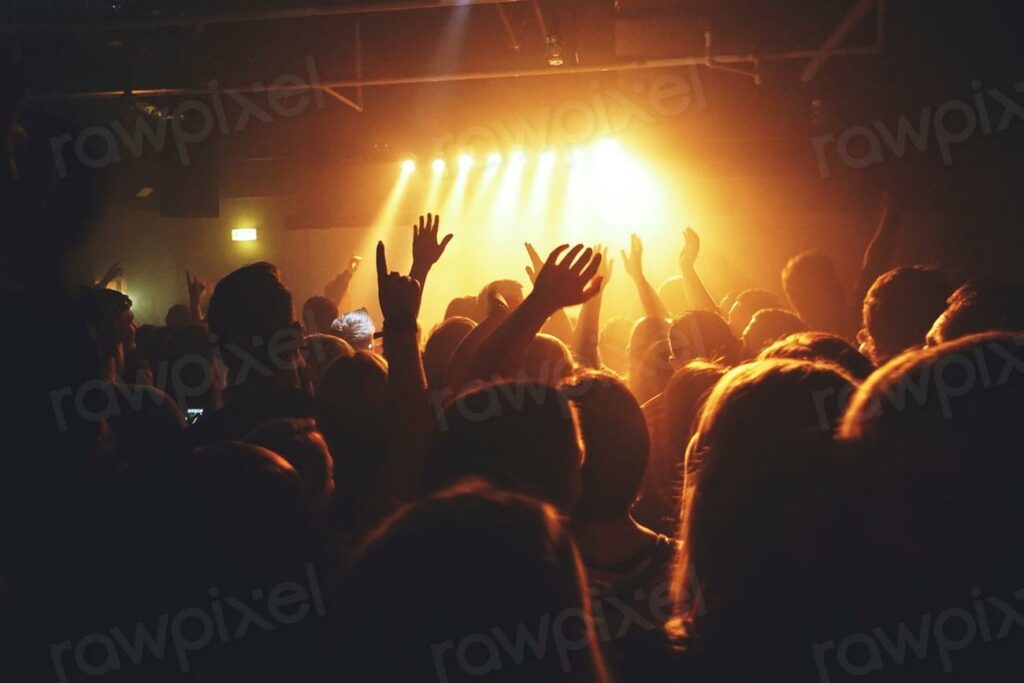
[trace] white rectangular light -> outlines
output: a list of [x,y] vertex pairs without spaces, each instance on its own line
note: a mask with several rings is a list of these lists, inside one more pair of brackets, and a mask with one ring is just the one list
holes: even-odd
[[232,229],[231,234],[232,241],[240,242],[255,241],[257,240],[257,229],[252,227],[245,228],[238,228]]

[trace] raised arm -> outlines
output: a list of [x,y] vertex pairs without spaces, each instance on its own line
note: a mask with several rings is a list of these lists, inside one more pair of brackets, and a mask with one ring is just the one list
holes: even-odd
[[669,312],[654,289],[644,275],[642,262],[643,252],[643,246],[639,237],[633,233],[630,240],[630,249],[629,254],[624,249],[621,253],[627,275],[632,279],[637,289],[646,317],[669,318]]
[[204,319],[202,309],[202,296],[208,287],[197,277],[193,278],[187,270],[186,273],[186,281],[189,300],[189,306],[191,321],[200,325]]
[[420,215],[418,225],[414,224],[412,228],[413,235],[412,244],[413,261],[410,276],[421,284],[421,288],[425,285],[426,279],[433,265],[438,261],[453,237],[452,233],[448,234],[438,243],[439,216],[428,213],[425,217]]
[[596,295],[583,304],[576,330],[574,348],[578,362],[583,365],[590,368],[600,368],[602,364],[599,351],[600,321],[600,312],[604,288],[610,280],[613,262],[607,258],[607,247],[598,244],[595,249],[601,258],[601,265],[596,275],[601,278],[603,285]]
[[[558,309],[548,320],[541,330],[556,337],[567,344],[572,344],[574,333],[572,324],[564,309]],[[535,282],[537,274],[543,266],[543,262],[533,245],[528,242],[524,244],[531,261],[531,266],[526,266],[526,271],[531,283]]]
[[881,211],[874,235],[865,252],[862,264],[862,270],[853,294],[853,301],[858,310],[868,290],[877,277],[892,267],[899,226],[905,205],[903,193],[886,190],[883,194]]
[[110,266],[103,277],[95,284],[95,288],[100,289],[106,288],[113,280],[123,275],[124,270],[119,260]]
[[384,320],[382,331],[384,354],[388,361],[388,392],[389,418],[396,427],[392,433],[391,448],[382,477],[382,492],[389,501],[407,501],[414,497],[418,488],[423,454],[431,427],[430,403],[418,343],[417,319],[421,301],[421,284],[413,278],[388,271],[384,243],[377,242],[376,260],[379,301]]
[[353,255],[350,260],[347,268],[332,279],[324,288],[323,292],[325,297],[332,301],[335,305],[340,307],[343,299],[349,288],[352,279],[362,260],[359,256]]
[[549,317],[560,308],[586,302],[601,290],[602,280],[597,275],[601,262],[601,255],[588,248],[584,250],[582,243],[572,247],[559,261],[559,257],[569,246],[562,245],[553,250],[537,275],[533,290],[481,345],[467,368],[468,378],[488,380],[498,376],[511,376],[526,348]]
[[707,290],[702,280],[695,270],[695,265],[700,249],[700,239],[697,233],[688,226],[684,231],[684,246],[679,256],[679,265],[687,298],[694,308],[718,313],[719,309],[715,301]]

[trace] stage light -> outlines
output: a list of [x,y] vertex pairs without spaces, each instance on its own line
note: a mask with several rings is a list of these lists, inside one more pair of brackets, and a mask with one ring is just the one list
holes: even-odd
[[434,171],[439,173],[445,171],[446,164],[444,160],[440,158],[438,158],[432,161],[432,167]]
[[410,173],[414,171],[416,166],[414,159],[406,159],[401,163],[401,168],[404,173]]
[[236,228],[231,230],[231,240],[237,242],[251,242],[257,240],[257,229],[253,227],[246,227],[244,228]]
[[487,167],[493,167],[498,165],[501,163],[502,159],[501,155],[497,153],[492,153],[488,155],[487,162]]
[[548,150],[541,153],[539,160],[541,165],[545,166],[549,166],[554,164],[556,157],[555,151]]
[[525,162],[525,153],[521,150],[516,150],[511,153],[510,158],[510,162],[515,165],[521,164]]
[[463,170],[468,170],[474,165],[474,161],[471,155],[467,154],[463,154],[459,156],[458,162],[459,168]]

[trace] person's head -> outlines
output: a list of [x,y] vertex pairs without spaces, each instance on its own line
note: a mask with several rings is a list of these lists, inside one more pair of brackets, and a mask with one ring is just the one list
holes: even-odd
[[245,441],[265,448],[279,455],[294,468],[301,480],[308,500],[315,509],[325,509],[335,488],[333,460],[325,440],[312,419],[298,419],[282,418],[263,424],[247,436]]
[[671,348],[673,364],[676,368],[696,359],[722,363],[731,366],[740,361],[742,342],[732,332],[727,322],[718,313],[701,310],[689,310],[678,316],[672,323],[669,329],[669,340]]
[[131,299],[118,291],[107,289],[87,289],[87,296],[92,299],[98,322],[96,333],[103,353],[111,365],[114,372],[119,374],[124,369],[125,355],[135,347],[135,326]]
[[659,288],[658,293],[659,297],[665,305],[671,315],[678,315],[686,311],[689,305],[689,301],[686,294],[684,282],[681,276],[672,276],[665,280]]
[[789,335],[806,330],[806,325],[797,316],[783,309],[762,309],[753,315],[743,333],[742,337],[744,353],[747,357],[754,357],[770,344]]
[[[832,444],[833,430],[842,412],[838,401],[816,400],[825,396],[848,396],[853,390],[852,379],[835,366],[800,361],[778,360],[745,364],[731,370],[715,385],[703,408],[686,458],[684,508],[679,536],[683,544],[677,560],[673,589],[684,630],[707,637],[712,647],[743,640],[771,637],[774,631],[815,626],[809,617],[819,600],[826,600],[823,589],[839,569],[837,548],[847,539],[837,524],[837,507],[846,504],[836,489],[843,478]],[[700,601],[689,600],[694,575],[698,583]]]
[[[1024,371],[1024,338],[1020,334],[992,333],[965,337],[946,344],[902,354],[875,372],[852,397],[839,434],[852,449],[857,468],[857,505],[864,535],[865,573],[875,578],[881,596],[918,615],[917,608],[983,586],[986,595],[1004,595],[1018,589],[1024,566],[1019,540],[1024,532],[1024,501],[1019,490],[1024,477]],[[900,581],[900,576],[915,576],[914,582]]]
[[668,384],[665,394],[667,409],[669,433],[668,438],[670,452],[678,454],[677,469],[681,477],[684,454],[696,428],[697,418],[711,390],[728,369],[720,365],[699,360],[690,362],[676,370]]
[[384,360],[370,351],[357,351],[353,356],[339,358],[327,368],[316,388],[314,407],[317,424],[329,447],[333,458],[336,488],[333,507],[340,523],[348,528],[360,526],[368,522],[363,517],[367,492],[374,489],[380,468],[386,458],[389,429],[387,391],[388,371]]
[[522,284],[517,281],[508,279],[494,281],[485,286],[478,295],[477,302],[481,317],[486,318],[491,314],[491,296],[500,296],[506,303],[509,311],[514,310],[524,299]]
[[639,319],[634,323],[630,332],[627,350],[630,367],[635,363],[640,363],[651,347],[657,342],[667,338],[668,334],[669,323],[661,318],[647,316]]
[[168,327],[176,327],[185,325],[191,322],[191,314],[187,305],[181,304],[173,304],[167,311],[165,317],[165,325]]
[[840,334],[853,334],[848,321],[850,309],[846,294],[837,275],[832,260],[821,251],[811,250],[796,255],[788,261],[782,272],[782,282],[785,293],[793,308],[812,329]]
[[298,384],[297,368],[301,343],[301,331],[294,317],[291,294],[280,278],[277,268],[270,263],[260,262],[237,269],[218,282],[209,301],[207,319],[214,346],[227,367],[229,383],[268,380],[267,374],[294,386]]
[[939,315],[943,312],[952,289],[945,275],[936,268],[919,265],[895,268],[878,277],[867,292],[862,308],[862,329],[859,336],[863,351],[877,366],[904,351],[922,347],[926,341],[926,335]]
[[465,317],[475,322],[479,322],[483,319],[478,302],[477,297],[473,296],[463,296],[452,299],[446,308],[444,316],[445,319],[456,317]]
[[329,333],[333,322],[339,315],[337,304],[324,296],[312,296],[305,301],[302,308],[302,324],[307,335],[318,333]]
[[538,333],[529,343],[516,366],[516,378],[542,383],[556,384],[571,375],[574,369],[572,354],[566,345],[557,338],[547,334]]
[[302,353],[304,361],[311,371],[314,382],[319,382],[329,366],[337,359],[343,357],[351,357],[355,353],[352,347],[344,340],[337,336],[330,334],[317,333],[305,336]]
[[937,318],[927,336],[928,345],[936,345],[974,334],[991,331],[1024,331],[1024,286],[979,278],[970,281],[961,286],[949,297],[945,311]]
[[429,491],[439,490],[466,477],[481,477],[502,488],[527,493],[554,504],[567,513],[572,511],[580,497],[583,452],[575,409],[551,386],[531,382],[499,381],[466,391],[451,401],[440,416],[429,445],[424,472],[424,487]]
[[156,367],[157,376],[166,376],[168,383],[167,390],[183,412],[190,408],[212,410],[220,407],[223,380],[222,373],[214,363],[214,357],[209,332],[204,325],[190,323],[172,329],[164,342],[159,362],[162,367]]
[[661,339],[652,345],[639,363],[632,366],[628,377],[628,386],[638,401],[642,404],[663,392],[674,371],[669,340]]
[[580,424],[586,456],[582,470],[583,494],[573,513],[574,518],[583,521],[599,521],[626,517],[637,495],[648,461],[650,442],[646,423],[639,404],[624,383],[609,373],[597,371],[588,371],[576,375],[565,382],[562,390],[579,410]]
[[843,368],[852,377],[859,382],[865,380],[875,369],[871,361],[840,336],[820,332],[800,332],[785,337],[769,345],[761,351],[758,358],[763,360],[772,359],[784,359],[831,362]]
[[[591,618],[585,575],[567,527],[554,508],[533,498],[471,482],[420,500],[396,513],[368,538],[356,555],[340,590],[339,669],[350,680],[422,681],[437,679],[463,683],[470,681],[604,683],[608,680]],[[467,667],[466,650],[482,650],[482,634],[516,641],[523,628],[552,619],[558,630],[541,636],[543,646],[519,656],[495,648],[484,679],[478,666]],[[559,648],[558,641],[574,643],[574,648]]]
[[376,330],[372,319],[368,311],[364,307],[350,312],[342,314],[333,321],[330,326],[331,333],[346,341],[355,351],[362,351],[373,350],[373,341]]
[[443,386],[444,374],[450,359],[458,346],[477,324],[468,317],[456,316],[448,317],[434,328],[424,345],[423,356],[423,365],[428,387],[433,390],[440,390]]
[[599,350],[602,363],[607,367],[622,376],[628,374],[628,361],[627,352],[633,321],[628,318],[619,316],[607,320],[601,330],[599,338]]
[[741,292],[736,296],[728,310],[727,319],[730,327],[735,335],[741,337],[754,314],[763,309],[777,309],[782,308],[781,302],[777,296],[767,290],[759,289],[748,289]]

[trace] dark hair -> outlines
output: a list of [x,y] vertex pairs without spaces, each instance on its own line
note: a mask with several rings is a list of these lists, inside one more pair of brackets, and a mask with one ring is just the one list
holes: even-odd
[[563,384],[563,391],[579,409],[580,424],[586,456],[582,471],[583,495],[572,516],[578,519],[596,520],[612,518],[627,514],[637,495],[648,462],[650,443],[647,426],[639,404],[624,383],[610,373],[592,370],[576,374]]
[[[497,490],[478,483],[467,483],[416,502],[388,519],[361,547],[341,588],[339,603],[345,606],[340,615],[338,668],[351,680],[426,681],[441,675],[443,681],[480,681],[480,667],[461,667],[465,646],[498,636],[516,640],[525,629],[543,639],[541,648],[510,660],[496,661],[484,680],[510,683],[514,681],[606,683],[607,676],[592,622],[584,572],[567,528],[553,507],[521,495]],[[555,634],[543,626],[548,620],[569,630],[557,636],[583,646],[566,653],[545,640]]]
[[424,373],[430,390],[438,391],[443,388],[443,379],[448,362],[461,341],[473,330],[476,325],[474,321],[464,316],[448,317],[434,328],[424,345],[423,356]]
[[799,332],[783,338],[767,346],[759,355],[759,359],[786,359],[829,362],[840,366],[859,382],[865,380],[875,369],[870,360],[845,340],[838,336],[822,332]]
[[669,337],[672,353],[678,363],[699,359],[733,365],[739,362],[742,343],[733,333],[725,319],[716,312],[701,310],[689,310],[678,316],[672,323],[669,329]]
[[302,481],[304,489],[311,504],[318,509],[326,507],[335,488],[333,460],[325,440],[312,419],[281,418],[263,424],[248,435],[245,441],[268,449],[279,455],[295,469]]
[[945,275],[937,268],[917,265],[892,269],[878,277],[867,292],[863,305],[863,326],[868,354],[877,365],[906,350],[920,347],[925,344],[926,336],[936,319],[943,311],[952,289]]
[[777,295],[763,289],[747,289],[737,294],[731,305],[729,310],[725,312],[729,325],[737,335],[741,335],[749,323],[754,314],[763,309],[775,309],[782,308],[782,303]]
[[313,296],[304,301],[302,312],[302,323],[307,335],[317,333],[330,333],[332,323],[339,315],[338,307],[333,301],[323,296]]
[[[832,428],[841,411],[834,402],[823,413],[814,398],[822,393],[845,395],[853,390],[852,379],[835,366],[800,361],[778,360],[744,364],[728,372],[714,387],[702,410],[697,432],[687,455],[684,511],[679,534],[684,544],[677,557],[674,590],[681,628],[686,635],[706,638],[711,649],[775,638],[775,630],[813,628],[815,608],[830,577],[839,575],[839,547],[843,538],[836,523],[836,488],[843,478],[832,444]],[[699,588],[700,601],[690,600],[693,588]],[[698,577],[699,586],[690,585],[692,573]]]
[[849,302],[837,275],[832,260],[819,250],[809,250],[797,254],[788,261],[782,272],[783,287],[789,301],[802,320],[806,321],[812,328],[835,333],[852,334],[849,318],[852,311]]
[[743,333],[743,343],[745,352],[749,356],[755,356],[771,343],[794,333],[805,331],[806,325],[797,316],[788,311],[781,309],[763,309],[753,314]]
[[467,477],[481,477],[500,487],[527,493],[555,504],[567,512],[578,502],[580,469],[583,456],[574,408],[551,386],[532,382],[498,381],[466,391],[448,404],[435,429],[428,450],[424,471],[424,485],[428,491],[436,491]]
[[955,290],[947,301],[947,307],[934,323],[927,337],[929,345],[939,344],[973,334],[991,331],[1024,331],[1024,287],[976,277]]
[[445,311],[444,318],[461,317],[469,318],[475,322],[479,322],[482,318],[480,307],[476,296],[463,296],[452,299],[447,306]]

